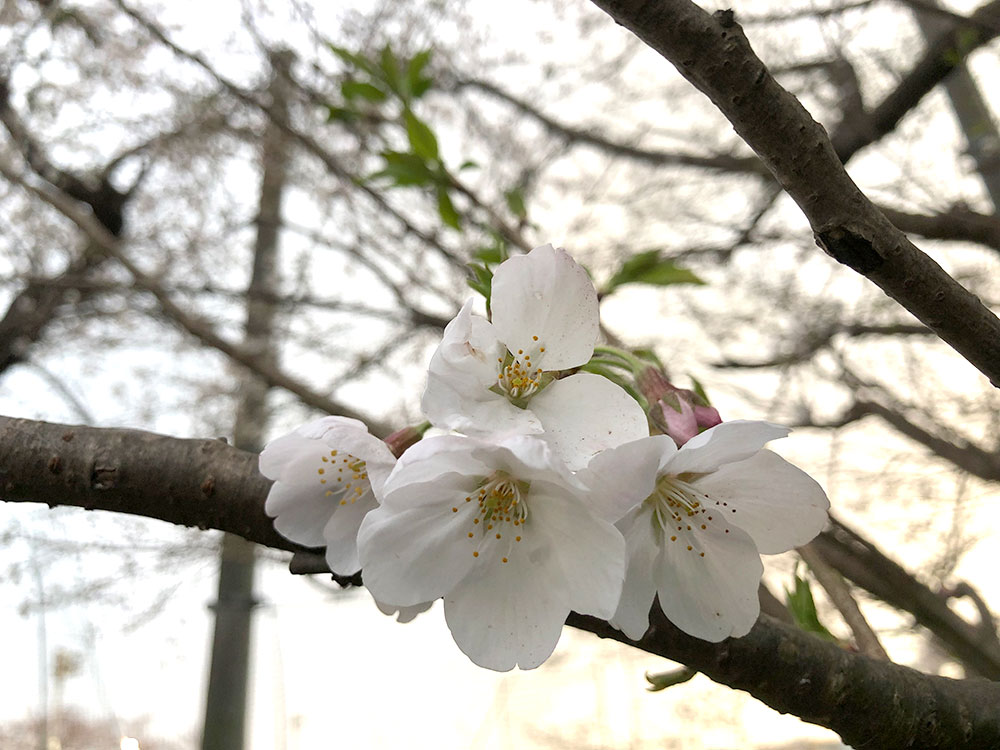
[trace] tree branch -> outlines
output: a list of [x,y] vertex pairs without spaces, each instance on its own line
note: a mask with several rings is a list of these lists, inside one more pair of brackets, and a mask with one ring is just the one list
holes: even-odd
[[[746,691],[773,707],[835,730],[852,746],[886,749],[923,748],[993,747],[1000,742],[1000,684],[977,680],[957,680],[925,675],[908,668],[850,653],[764,616],[746,637],[713,644],[682,634],[654,608],[650,631],[639,642],[632,642],[600,620],[573,614],[567,624],[685,663],[721,683]],[[215,440],[183,440],[132,430],[98,429],[0,417],[0,493],[6,501],[39,502],[137,514],[189,526],[221,529],[279,549],[296,550],[295,546],[278,536],[262,510],[269,483],[256,472],[256,456]]]
[[[858,148],[857,139],[842,139],[837,148],[794,96],[781,87],[753,51],[729,10],[710,15],[687,0],[664,0],[654,3],[637,0],[595,0],[596,4],[676,66],[678,70],[726,115],[739,135],[750,145],[808,218],[818,245],[834,258],[870,279],[929,327],[1000,388],[1000,320],[929,257],[920,251],[875,207],[848,176],[837,154],[846,158]],[[874,113],[876,126],[898,122],[900,101],[911,101],[901,93]],[[985,5],[976,15],[1000,14],[1000,0]],[[936,78],[923,70],[918,80],[925,85]],[[912,99],[918,86],[916,80],[904,91]],[[987,34],[975,31],[976,42]]]
[[1000,649],[994,632],[991,637],[986,637],[980,628],[970,625],[947,606],[946,599],[935,593],[886,556],[874,545],[831,516],[832,528],[821,533],[811,544],[822,554],[823,559],[851,581],[883,601],[914,616],[917,623],[931,631],[952,655],[970,671],[993,680],[1000,680]]
[[24,188],[58,210],[77,225],[96,246],[120,263],[132,276],[137,286],[155,297],[164,315],[206,345],[216,349],[240,364],[252,370],[270,386],[282,388],[294,394],[304,403],[327,413],[351,417],[366,422],[374,435],[385,436],[391,432],[390,426],[376,421],[298,381],[264,360],[259,354],[220,336],[209,323],[186,312],[149,276],[136,266],[122,250],[118,240],[91,216],[63,194],[31,183],[1,161],[0,174]]

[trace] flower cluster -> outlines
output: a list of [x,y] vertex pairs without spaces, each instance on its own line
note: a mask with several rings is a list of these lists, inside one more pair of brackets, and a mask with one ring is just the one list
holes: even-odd
[[759,553],[777,553],[808,542],[824,525],[828,501],[821,487],[807,475],[763,447],[789,430],[765,422],[721,421],[717,411],[643,370],[636,383],[654,382],[649,415],[624,388],[604,376],[578,369],[591,362],[600,330],[597,295],[587,273],[565,252],[547,245],[499,264],[492,279],[490,320],[474,315],[470,300],[448,326],[430,364],[421,407],[432,425],[450,433],[415,442],[398,457],[355,420],[328,416],[270,443],[260,457],[261,472],[275,480],[265,506],[281,535],[306,546],[324,547],[331,570],[348,575],[359,569],[379,608],[406,621],[440,598],[455,642],[477,664],[497,670],[537,667],[552,653],[570,611],[604,618],[634,640],[644,636],[655,596],[667,617],[686,633],[711,641],[747,634],[759,614],[757,590],[762,571]]

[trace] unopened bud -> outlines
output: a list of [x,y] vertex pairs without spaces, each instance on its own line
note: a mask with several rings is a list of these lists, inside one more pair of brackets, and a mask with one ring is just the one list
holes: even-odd
[[417,426],[408,426],[400,429],[394,432],[383,440],[396,458],[399,458],[407,449],[421,440],[426,430],[430,427],[429,423],[425,423]]
[[654,426],[672,438],[679,447],[701,432],[722,422],[720,415],[715,408],[707,404],[703,398],[693,391],[679,388],[671,384],[660,370],[651,366],[639,373],[636,379],[638,386],[650,405],[649,417]]

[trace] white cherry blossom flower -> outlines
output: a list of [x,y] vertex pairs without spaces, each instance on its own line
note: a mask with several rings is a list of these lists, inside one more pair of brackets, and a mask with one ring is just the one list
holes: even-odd
[[410,607],[443,597],[446,620],[457,644],[476,664],[500,671],[535,668],[553,652],[570,610],[608,619],[615,611],[625,570],[624,541],[613,525],[615,504],[595,497],[541,439],[518,435],[497,444],[458,435],[427,438],[405,453],[382,488],[382,502],[362,523],[358,542],[365,583],[376,599]]
[[605,378],[591,373],[578,373],[558,380],[557,372],[586,364],[592,355],[600,331],[597,294],[586,272],[565,251],[545,245],[499,264],[493,277],[491,297],[492,323],[472,314],[470,299],[444,332],[443,340],[431,360],[422,409],[435,426],[474,436],[500,438],[513,434],[540,434],[573,469],[580,469],[600,450],[648,435],[647,420],[640,406],[621,388]]
[[688,440],[679,450],[668,436],[658,435],[604,452],[587,469],[600,476],[604,464],[633,467],[637,481],[644,481],[651,462],[657,467],[645,499],[627,511],[616,524],[626,539],[628,562],[622,598],[610,623],[635,641],[643,636],[649,626],[649,611],[655,594],[664,613],[681,631],[711,642],[747,634],[759,616],[758,586],[763,570],[760,554],[780,553],[808,542],[822,530],[830,504],[823,490],[809,475],[763,447],[768,441],[788,435],[789,429],[765,422],[739,420],[721,423]]
[[328,416],[314,421],[270,442],[259,457],[260,472],[274,481],[265,504],[265,512],[274,518],[275,529],[289,540],[310,547],[326,546],[326,560],[333,572],[346,576],[360,570],[356,541],[358,529],[364,516],[378,505],[373,489],[382,485],[395,463],[395,458],[384,442],[371,435],[361,421],[338,416]]

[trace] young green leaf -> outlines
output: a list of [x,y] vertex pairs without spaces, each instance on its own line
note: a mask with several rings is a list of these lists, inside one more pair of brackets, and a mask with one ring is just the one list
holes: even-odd
[[331,44],[328,48],[349,66],[365,71],[370,75],[377,78],[380,77],[375,66],[370,63],[367,59],[348,50]]
[[837,640],[822,624],[819,620],[815,604],[808,581],[800,577],[796,571],[794,575],[795,586],[793,590],[785,589],[786,597],[786,606],[798,626],[805,631],[813,633],[826,640],[833,641]]
[[349,79],[341,82],[341,92],[345,100],[350,101],[357,98],[361,98],[376,103],[384,101],[387,97],[386,93],[374,85],[369,83]]
[[442,220],[445,224],[457,230],[461,230],[461,216],[455,208],[446,189],[440,186],[437,189],[438,210]]
[[520,188],[514,188],[504,193],[507,205],[512,214],[519,219],[526,219],[527,215],[523,192]]
[[391,151],[386,151],[381,154],[386,163],[382,169],[369,176],[367,180],[389,178],[396,187],[434,184],[438,179],[438,175],[428,166],[424,160],[415,154]]
[[439,157],[439,149],[437,139],[430,127],[407,108],[404,112],[404,118],[407,134],[413,153],[426,161],[436,161]]
[[423,75],[423,71],[430,60],[432,54],[432,50],[428,49],[417,53],[410,61],[406,73],[406,80],[411,96],[415,99],[419,98],[429,90],[433,83],[432,79]]
[[409,88],[406,80],[401,78],[399,61],[395,55],[390,45],[386,44],[381,51],[379,65],[382,76],[391,90],[397,93],[404,102],[409,99]]
[[604,295],[627,283],[640,283],[661,286],[677,284],[693,284],[702,285],[706,283],[690,270],[676,265],[672,259],[660,257],[660,250],[654,249],[638,253],[624,261],[619,269],[607,283],[603,290]]

